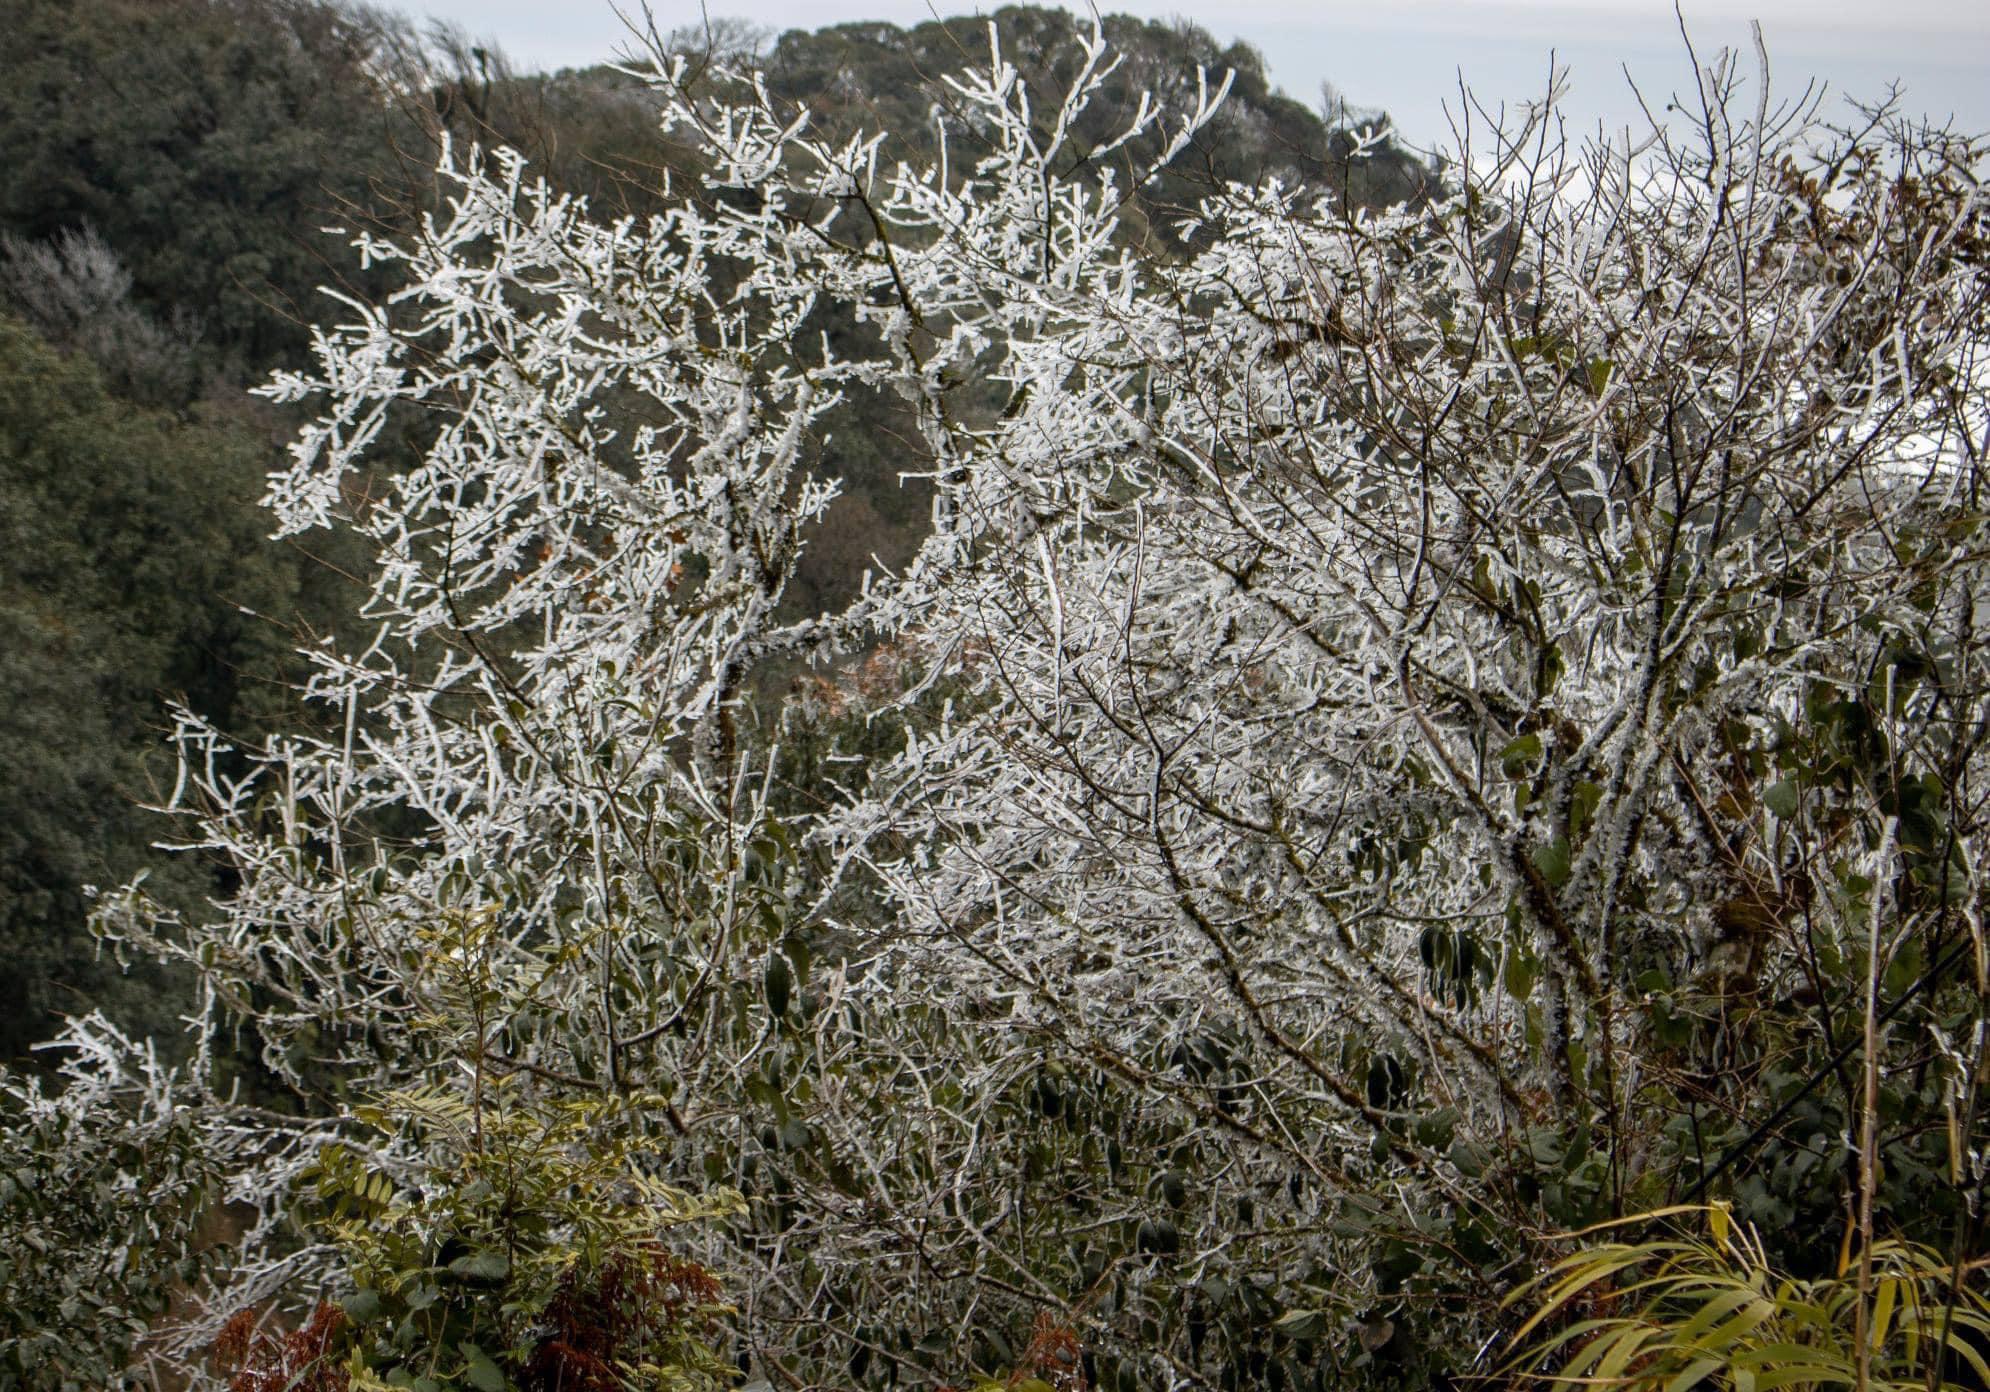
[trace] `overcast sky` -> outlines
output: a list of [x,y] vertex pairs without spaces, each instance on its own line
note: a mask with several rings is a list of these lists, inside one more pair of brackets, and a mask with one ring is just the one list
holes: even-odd
[[[1484,99],[1526,99],[1544,89],[1551,51],[1569,71],[1568,113],[1581,121],[1619,126],[1637,115],[1624,69],[1658,102],[1692,83],[1671,0],[1222,0],[1122,0],[1104,7],[1152,18],[1188,17],[1224,40],[1241,37],[1264,53],[1274,82],[1311,105],[1323,79],[1332,81],[1353,105],[1385,107],[1409,139],[1428,146],[1446,133],[1445,103],[1455,108],[1460,73]],[[1812,76],[1824,79],[1834,93],[1871,98],[1901,80],[1905,106],[1977,130],[1990,129],[1990,4],[1949,0],[1760,0],[1750,6],[1684,0],[1686,23],[1703,58],[1724,44],[1748,48],[1748,17],[1764,22],[1775,88],[1794,96]],[[400,0],[407,8],[456,23],[478,38],[493,39],[521,67],[549,68],[600,61],[628,37],[607,0]],[[774,30],[877,18],[902,24],[996,7],[943,0],[710,0],[712,15],[735,15]],[[659,28],[697,21],[696,0],[656,4]]]

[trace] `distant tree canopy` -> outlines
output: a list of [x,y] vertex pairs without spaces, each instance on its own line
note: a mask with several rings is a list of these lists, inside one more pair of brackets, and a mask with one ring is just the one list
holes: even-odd
[[[1132,117],[1143,92],[1174,108],[1193,96],[1200,68],[1213,80],[1234,73],[1229,95],[1214,120],[1141,196],[1144,206],[1185,211],[1229,182],[1255,183],[1266,178],[1329,189],[1354,205],[1374,207],[1415,198],[1427,184],[1430,171],[1412,154],[1394,146],[1352,162],[1353,133],[1328,129],[1313,110],[1270,86],[1261,54],[1244,42],[1221,45],[1204,27],[1183,21],[1164,23],[1111,14],[1102,28],[1120,61],[1072,140],[1074,174]],[[782,33],[764,59],[776,95],[806,105],[830,132],[889,131],[888,158],[930,157],[950,103],[940,77],[985,48],[991,18],[969,15],[927,22],[908,29],[877,21]],[[1041,121],[1055,120],[1057,95],[1072,76],[1079,42],[1091,22],[1065,9],[1006,5],[991,16],[1005,56],[1037,93]],[[1108,156],[1120,171],[1138,168],[1159,144],[1151,135]],[[967,131],[956,118],[948,133],[957,142]]]
[[62,0],[0,0],[0,30],[8,33],[0,93],[0,228],[42,240],[88,223],[126,260],[140,301],[154,308],[186,306],[197,314],[213,357],[249,372],[303,345],[315,287],[329,279],[320,229],[348,205],[362,205],[408,138],[376,78],[389,30],[369,12],[316,0],[98,0],[82,7]]
[[[254,503],[268,451],[263,436],[240,422],[183,419],[131,406],[111,395],[86,359],[58,355],[18,321],[0,317],[0,769],[0,959],[0,1038],[11,1055],[47,1031],[48,1013],[139,1003],[96,960],[83,933],[83,885],[138,872],[162,826],[138,806],[170,786],[170,767],[158,757],[161,693],[174,693],[234,723],[273,709],[276,678],[291,638],[241,609],[282,616],[298,610],[302,583],[294,553],[270,544]],[[178,900],[198,889],[200,871],[190,861],[158,868],[162,889]],[[167,1026],[174,1010],[138,1010],[147,1024]]]
[[[105,0],[80,8],[61,0],[0,0],[0,28],[10,35],[0,86],[0,230],[41,242],[90,225],[125,262],[139,303],[167,318],[174,307],[193,312],[212,355],[250,373],[301,349],[319,285],[354,273],[328,251],[325,224],[403,213],[422,196],[439,130],[516,145],[558,186],[638,213],[654,209],[670,147],[657,144],[654,96],[637,81],[607,66],[543,75],[514,73],[501,55],[445,31],[420,36],[405,20],[332,0]],[[1145,198],[1181,207],[1226,181],[1273,177],[1331,188],[1362,205],[1415,197],[1429,171],[1398,148],[1350,164],[1351,136],[1269,86],[1260,55],[1240,42],[1224,47],[1200,27],[1110,16],[1104,29],[1124,59],[1073,145],[1095,147],[1144,90],[1175,99],[1199,66],[1236,73],[1223,113]],[[956,18],[903,29],[879,22],[783,33],[764,57],[778,97],[810,106],[818,128],[892,131],[891,158],[927,155],[935,148],[946,93],[937,76],[985,40],[986,19]],[[1065,79],[1078,19],[1063,10],[1008,6],[993,16],[1010,58],[1046,93]],[[739,24],[719,24],[710,38],[721,49],[758,41]],[[686,45],[707,42],[700,30],[680,36]]]

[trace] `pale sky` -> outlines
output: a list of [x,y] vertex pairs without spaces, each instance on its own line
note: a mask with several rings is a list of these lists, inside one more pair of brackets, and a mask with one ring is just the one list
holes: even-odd
[[[1159,19],[1186,16],[1225,41],[1240,37],[1264,52],[1272,79],[1290,95],[1313,105],[1322,79],[1331,80],[1354,106],[1385,106],[1411,141],[1428,146],[1446,133],[1445,103],[1455,108],[1460,72],[1483,99],[1535,97],[1544,89],[1551,51],[1571,75],[1566,112],[1580,123],[1619,126],[1637,115],[1623,72],[1626,67],[1654,103],[1691,88],[1691,73],[1670,0],[1228,0],[1187,4],[1180,0],[1102,0],[1103,8]],[[1823,78],[1835,94],[1872,98],[1901,79],[1905,106],[1973,130],[1990,130],[1990,4],[1941,0],[1756,0],[1750,5],[1681,0],[1687,24],[1703,60],[1723,44],[1749,49],[1748,18],[1764,23],[1775,89],[1793,97],[1812,76]],[[628,38],[608,0],[400,0],[408,9],[456,23],[478,38],[494,39],[520,68],[549,68],[600,61]],[[709,0],[712,15],[736,15],[774,31],[877,18],[902,24],[998,7],[951,0]],[[655,0],[659,29],[697,22],[697,0]]]

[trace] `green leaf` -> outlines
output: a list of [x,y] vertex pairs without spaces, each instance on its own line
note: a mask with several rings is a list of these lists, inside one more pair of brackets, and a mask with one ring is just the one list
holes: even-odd
[[1531,956],[1516,947],[1510,946],[1507,951],[1503,980],[1504,987],[1515,1000],[1524,1001],[1530,996],[1533,987],[1539,976],[1538,964]]
[[1293,1339],[1310,1342],[1318,1339],[1325,1333],[1328,1321],[1325,1312],[1317,1309],[1293,1309],[1280,1316],[1274,1323],[1274,1328],[1279,1332]]
[[763,983],[767,1004],[771,1015],[779,1019],[786,1014],[790,1001],[793,984],[793,972],[787,960],[779,951],[769,954],[764,973]]
[[462,1347],[467,1359],[465,1375],[470,1384],[480,1392],[505,1392],[508,1383],[501,1369],[477,1346],[465,1343]]
[[1503,771],[1508,778],[1519,778],[1524,774],[1527,765],[1540,757],[1543,751],[1543,742],[1537,733],[1529,733],[1512,740],[1499,753]]
[[1704,1381],[1722,1367],[1722,1360],[1713,1358],[1703,1358],[1695,1361],[1676,1375],[1666,1384],[1665,1392],[1682,1392]]
[[1579,837],[1587,827],[1605,791],[1600,785],[1590,781],[1578,781],[1572,790],[1570,813],[1571,833]]
[[1572,871],[1570,850],[1566,838],[1558,837],[1552,843],[1536,848],[1531,857],[1533,863],[1551,888],[1561,888],[1569,881]]
[[1770,786],[1763,794],[1763,801],[1776,816],[1785,821],[1795,818],[1799,803],[1797,787],[1791,780],[1781,780]]
[[449,1271],[466,1279],[494,1281],[501,1280],[510,1273],[510,1260],[504,1253],[485,1250],[459,1257],[449,1263]]

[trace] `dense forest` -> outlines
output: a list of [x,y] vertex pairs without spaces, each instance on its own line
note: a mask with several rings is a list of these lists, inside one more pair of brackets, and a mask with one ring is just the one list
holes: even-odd
[[1990,772],[1982,454],[1990,435],[1990,219],[1983,140],[1875,106],[1851,129],[1756,97],[1769,72],[1726,55],[1637,151],[1573,144],[1539,107],[1433,158],[1271,89],[1258,54],[1195,27],[1046,10],[769,35],[734,20],[641,37],[617,63],[539,75],[460,35],[328,0],[0,0],[0,801],[0,1387],[474,1388],[961,1387],[1033,1392],[1505,1385],[1980,1388],[1989,1383],[1990,953],[1985,953],[1976,773]]

